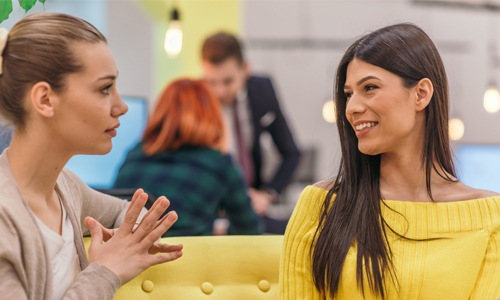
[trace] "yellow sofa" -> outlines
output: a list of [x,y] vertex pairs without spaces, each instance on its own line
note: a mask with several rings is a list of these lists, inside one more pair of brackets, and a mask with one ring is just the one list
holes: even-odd
[[[215,236],[193,237],[174,237],[161,239],[166,243],[175,244],[180,243],[184,245],[183,256],[176,261],[155,266],[148,269],[120,288],[115,296],[115,300],[130,299],[153,299],[186,300],[206,299],[229,300],[233,299],[242,300],[278,299],[278,281],[279,263],[283,239],[282,235],[260,235],[256,236]],[[87,237],[86,244],[90,241]]]

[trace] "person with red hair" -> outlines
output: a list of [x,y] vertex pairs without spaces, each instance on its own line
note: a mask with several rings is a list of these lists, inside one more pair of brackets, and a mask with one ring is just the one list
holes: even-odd
[[227,151],[225,129],[219,102],[202,80],[184,79],[173,80],[163,91],[149,120],[141,141],[129,153],[119,171],[114,188],[133,188],[139,186],[152,195],[168,195],[172,209],[176,211],[180,217],[165,236],[192,236],[213,234],[213,224],[222,209],[230,222],[228,234],[261,234],[259,219],[252,207],[240,169],[236,167]]

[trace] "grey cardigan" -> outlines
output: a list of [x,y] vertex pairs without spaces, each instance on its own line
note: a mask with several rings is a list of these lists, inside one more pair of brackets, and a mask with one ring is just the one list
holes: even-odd
[[[8,163],[5,151],[0,156],[0,294],[2,299],[49,299],[51,292],[51,266],[47,258],[42,236],[28,207],[17,188]],[[128,202],[120,199],[103,194],[91,189],[74,174],[65,169],[59,175],[56,185],[56,190],[66,211],[74,229],[74,239],[82,270],[66,294],[64,299],[112,299],[120,284],[119,278],[109,269],[96,263],[89,264],[87,259],[82,236],[88,235],[88,231],[83,224],[84,217],[91,216],[108,228],[115,227],[120,224],[128,206]]]

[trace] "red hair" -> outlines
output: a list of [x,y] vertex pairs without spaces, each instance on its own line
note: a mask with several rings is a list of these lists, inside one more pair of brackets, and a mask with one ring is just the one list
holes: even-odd
[[220,107],[219,101],[206,84],[202,80],[178,79],[169,84],[165,89],[159,98],[154,111],[149,120],[142,138],[143,144],[143,149],[146,154],[151,155],[163,151],[175,150],[185,145],[210,147],[221,151],[225,151],[225,130]]

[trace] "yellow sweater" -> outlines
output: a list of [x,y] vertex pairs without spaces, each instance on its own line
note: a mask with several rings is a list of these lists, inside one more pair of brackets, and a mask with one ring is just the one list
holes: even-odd
[[[392,228],[408,237],[418,239],[429,239],[425,241],[413,241],[406,239],[397,239],[395,235],[388,232],[390,245],[393,252],[393,260],[399,284],[399,292],[391,283],[387,283],[387,299],[500,299],[500,196],[456,202],[427,203],[386,200],[387,205],[404,216],[399,215],[382,205],[382,213],[385,219]],[[317,187],[309,186],[304,189],[286,230],[280,268],[280,299],[323,299],[315,287],[312,280],[310,248],[318,222],[318,216],[328,191]],[[356,281],[356,251],[354,245],[349,251],[344,264],[337,299],[364,299]],[[365,287],[365,299],[378,299],[369,289]]]

